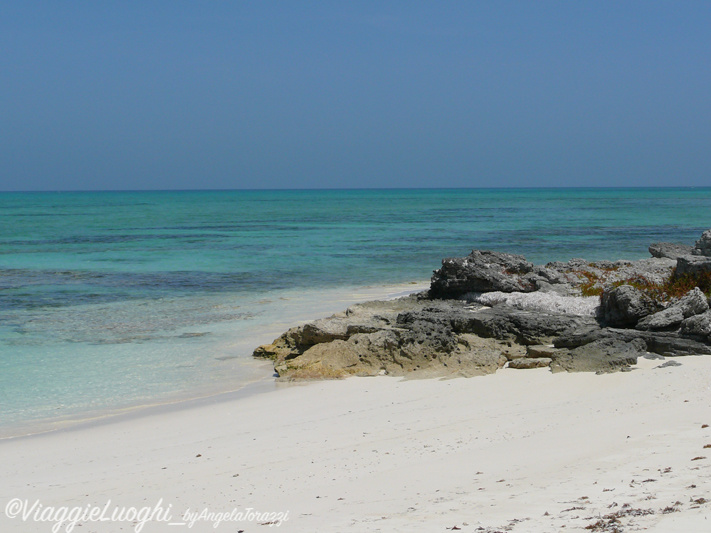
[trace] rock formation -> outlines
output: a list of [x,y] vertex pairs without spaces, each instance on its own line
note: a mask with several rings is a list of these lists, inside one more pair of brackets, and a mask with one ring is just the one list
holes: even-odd
[[687,255],[692,255],[694,248],[691,246],[673,243],[655,243],[649,246],[649,251],[652,256],[656,258],[667,258],[676,260],[679,257]]
[[448,258],[443,260],[441,269],[435,272],[431,282],[430,294],[436,298],[456,297],[467,293],[497,291],[510,292],[516,291],[529,292],[536,289],[531,273],[534,267],[521,256],[497,252],[474,250],[469,256],[462,258]]
[[699,240],[695,244],[695,246],[692,252],[693,255],[698,255],[702,256],[711,257],[711,229],[705,231],[701,236]]
[[280,380],[317,379],[384,374],[412,377],[471,376],[492,373],[505,365],[518,369],[550,367],[551,371],[583,371],[608,372],[627,369],[642,355],[653,353],[663,357],[711,353],[711,314],[708,297],[711,292],[711,230],[705,232],[694,247],[665,243],[650,245],[651,258],[637,261],[591,262],[579,259],[537,266],[518,255],[475,249],[467,257],[443,259],[441,268],[433,273],[430,291],[390,301],[377,301],[356,305],[331,317],[289,329],[271,344],[258,347],[253,356],[272,359]]

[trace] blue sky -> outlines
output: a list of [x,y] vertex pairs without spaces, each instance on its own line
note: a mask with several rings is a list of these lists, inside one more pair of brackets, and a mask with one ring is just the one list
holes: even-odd
[[198,1],[0,2],[0,190],[271,188],[599,186],[708,186],[711,164],[711,1],[595,1],[279,2]]

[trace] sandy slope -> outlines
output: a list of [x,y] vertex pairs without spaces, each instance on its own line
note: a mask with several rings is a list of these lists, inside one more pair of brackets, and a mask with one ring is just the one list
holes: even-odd
[[[548,369],[522,370],[504,369],[495,375],[468,379],[403,381],[387,377],[265,387],[278,390],[151,410],[115,421],[27,438],[0,441],[0,503],[4,511],[12,497],[48,506],[118,506],[153,507],[161,498],[176,523],[186,510],[289,512],[279,531],[431,532],[451,530],[537,532],[579,531],[616,511],[623,531],[711,532],[711,503],[693,503],[711,498],[711,446],[711,426],[711,385],[711,356],[678,358],[682,366],[658,369],[659,361],[642,360],[635,371],[606,375],[549,373]],[[146,523],[142,531],[267,531],[270,527],[257,521],[222,523],[216,529],[208,521],[196,521],[192,528],[155,521]],[[0,510],[0,531],[51,531],[52,523],[11,519]],[[84,522],[73,531],[134,531],[132,522]]]

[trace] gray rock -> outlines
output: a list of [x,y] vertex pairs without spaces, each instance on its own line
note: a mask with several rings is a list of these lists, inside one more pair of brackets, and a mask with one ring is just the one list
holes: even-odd
[[547,313],[539,311],[520,310],[506,305],[499,305],[493,308],[485,308],[474,310],[463,308],[443,312],[421,311],[406,312],[399,315],[397,319],[398,325],[407,326],[417,320],[434,321],[445,321],[455,333],[470,333],[486,338],[494,338],[502,340],[510,340],[526,345],[543,344],[566,330],[596,325],[594,317],[588,317]]
[[695,255],[679,257],[677,260],[676,270],[674,272],[674,277],[680,277],[686,275],[697,275],[708,272],[711,272],[711,258],[705,256]]
[[456,298],[472,292],[486,292],[493,291],[512,292],[516,291],[527,292],[535,290],[535,284],[522,277],[533,271],[533,265],[525,260],[524,256],[488,251],[473,250],[466,258],[450,258],[442,260],[442,267],[434,272],[431,282],[430,293],[431,298]]
[[534,266],[534,271],[526,275],[526,277],[530,277],[534,276],[552,285],[569,283],[568,277],[563,273],[545,266]]
[[700,355],[709,353],[711,347],[692,338],[686,338],[675,332],[658,332],[642,331],[631,329],[603,328],[588,327],[577,331],[570,331],[554,339],[553,343],[556,348],[574,348],[592,343],[601,340],[613,340],[625,342],[640,340],[646,344],[646,351],[655,353],[664,356]]
[[657,307],[653,300],[637,289],[629,285],[622,285],[608,291],[603,292],[601,304],[602,317],[606,324],[613,327],[634,327],[640,319],[657,311]]
[[565,263],[557,262],[547,264],[546,268],[558,272],[565,277],[568,283],[574,286],[579,287],[583,285],[592,286],[592,288],[610,288],[613,284],[636,278],[643,278],[652,283],[663,283],[669,278],[676,263],[676,259],[664,258],[650,258],[636,261],[604,261],[590,262],[579,259],[574,259]]
[[674,333],[657,333],[645,332],[646,334],[642,339],[646,342],[647,350],[665,356],[676,356],[699,355],[708,354],[710,350],[708,345],[692,339],[681,337]]
[[319,320],[312,323],[308,323],[302,326],[301,341],[302,345],[313,345],[325,342],[329,342],[335,340],[343,340],[348,338],[347,329],[342,322],[334,320]]
[[658,331],[662,330],[675,329],[681,324],[684,319],[684,315],[683,310],[679,307],[672,307],[647,316],[640,320],[635,327],[640,330],[649,330]]
[[671,367],[675,367],[682,366],[682,364],[676,361],[671,360],[654,367],[654,369],[657,369]]
[[403,355],[413,359],[422,357],[426,358],[433,354],[440,353],[451,353],[457,346],[457,340],[450,325],[442,322],[435,322],[424,320],[415,320],[409,324],[409,328],[397,332],[399,339],[399,347]]
[[533,284],[535,290],[544,292],[555,293],[565,296],[572,295],[576,292],[573,288],[573,282],[577,279],[569,274],[557,271],[546,266],[534,266],[534,270],[524,275],[523,278],[524,282]]
[[563,332],[552,341],[555,348],[575,348],[604,338],[619,337],[611,333],[610,328],[602,328],[598,323],[587,325],[584,327],[573,329]]
[[570,350],[563,350],[555,355],[551,367],[553,372],[565,371],[570,372],[592,371],[597,372],[610,372],[617,371],[635,364],[638,357],[643,355],[646,351],[645,343],[638,338],[628,342],[617,339],[608,338],[599,340]]
[[681,325],[681,333],[685,335],[704,337],[711,335],[711,311],[707,311],[701,314],[690,317],[684,320]]
[[460,376],[482,375],[492,373],[504,366],[507,361],[520,359],[525,353],[524,348],[517,345],[509,345],[494,339],[483,339],[474,335],[464,334],[457,336],[459,346],[448,359],[443,363],[448,373],[455,373]]
[[552,362],[552,358],[522,358],[513,360],[508,363],[508,368],[521,369],[529,369],[534,368],[549,367]]
[[[431,298],[459,298],[470,293],[498,291],[507,292],[530,292],[538,290],[566,295],[579,295],[584,286],[587,292],[609,288],[612,284],[635,278],[644,278],[653,283],[661,283],[667,280],[676,264],[677,254],[670,253],[674,258],[666,257],[645,259],[636,261],[600,261],[592,262],[578,258],[563,262],[551,262],[544,266],[534,265],[526,261],[524,257],[515,255],[489,251],[474,250],[469,256],[462,258],[451,258],[443,260],[442,267],[433,274],[430,292]],[[691,247],[686,247],[686,253],[690,253]]]
[[554,347],[545,345],[530,345],[526,347],[527,351],[526,357],[533,358],[546,358],[551,357],[558,350]]
[[691,255],[694,248],[690,246],[681,244],[662,242],[664,243],[655,243],[649,246],[649,251],[652,256],[656,258],[663,258],[676,259],[681,256],[687,255]]
[[700,238],[696,243],[692,253],[693,255],[706,256],[708,257],[711,256],[711,229],[704,232]]
[[571,283],[562,283],[552,284],[542,279],[536,279],[534,282],[537,290],[543,293],[554,293],[563,296],[574,296],[579,295],[579,290],[576,290]]
[[661,330],[676,329],[682,322],[686,318],[706,312],[709,308],[708,302],[706,297],[697,286],[679,299],[671,303],[667,309],[648,316],[639,321],[635,328],[642,330]]
[[665,357],[658,354],[648,352],[643,356],[645,359],[652,360],[665,360]]
[[706,312],[709,308],[708,299],[698,287],[691,290],[679,300],[671,305],[680,307],[682,310],[685,318],[686,318]]

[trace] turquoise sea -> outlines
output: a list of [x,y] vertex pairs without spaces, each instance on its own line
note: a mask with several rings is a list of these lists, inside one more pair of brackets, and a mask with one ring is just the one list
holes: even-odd
[[0,435],[17,434],[56,420],[91,417],[131,407],[232,390],[271,374],[269,364],[252,361],[251,350],[307,316],[346,307],[357,295],[396,292],[401,284],[427,281],[443,257],[466,255],[473,247],[520,253],[537,263],[581,257],[592,259],[636,259],[648,256],[647,245],[660,240],[692,244],[711,223],[711,188],[620,189],[330,190],[0,193]]

